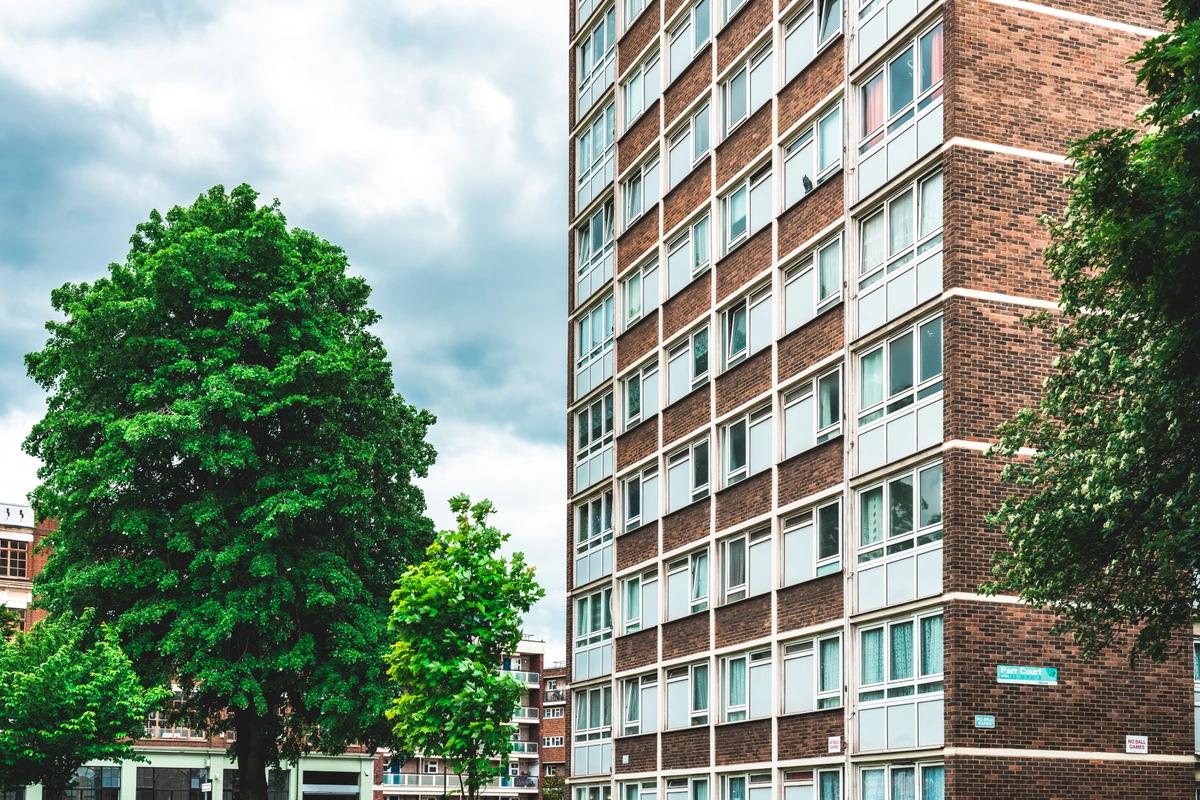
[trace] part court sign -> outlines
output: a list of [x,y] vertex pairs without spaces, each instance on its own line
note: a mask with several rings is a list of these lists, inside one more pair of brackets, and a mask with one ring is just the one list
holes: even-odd
[[1005,665],[997,665],[997,682],[1003,684],[1058,686],[1058,671],[1056,667]]

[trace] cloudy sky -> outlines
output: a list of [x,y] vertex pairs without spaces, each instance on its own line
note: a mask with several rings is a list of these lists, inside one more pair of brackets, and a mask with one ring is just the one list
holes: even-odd
[[535,561],[549,594],[529,619],[528,630],[562,654],[564,457],[565,64],[566,4],[560,0],[519,0],[520,14],[503,0],[279,0],[59,0],[0,4],[0,282],[0,501],[19,501],[34,485],[36,464],[19,452],[20,442],[42,412],[42,396],[24,373],[23,354],[41,345],[51,289],[64,282],[93,279],[126,254],[128,237],[150,210],[189,202],[212,184],[250,183],[267,199],[279,197],[291,224],[315,231],[347,249],[353,268],[368,278],[401,393],[440,417],[432,436],[441,456],[425,487],[435,521],[448,523],[445,500],[459,491],[492,498],[499,508],[498,522]]

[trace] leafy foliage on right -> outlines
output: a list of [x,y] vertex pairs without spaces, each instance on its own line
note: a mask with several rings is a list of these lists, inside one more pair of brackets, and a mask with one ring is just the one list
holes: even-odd
[[1051,331],[1061,351],[1038,408],[1024,411],[1001,429],[1001,442],[993,451],[1011,460],[1002,474],[1018,490],[989,519],[1004,532],[1013,550],[998,557],[995,581],[984,588],[992,592],[1016,592],[1026,601],[1056,612],[1087,654],[1109,647],[1125,625],[1138,629],[1131,655],[1162,659],[1196,615],[1200,561],[1200,4],[1194,0],[1169,0],[1163,5],[1169,33],[1150,40],[1132,59],[1151,102],[1140,118],[1146,130],[1104,130],[1074,144],[1069,153],[1076,167],[1066,214],[1050,223],[1051,241],[1045,253],[1046,265],[1061,284],[1061,314],[1043,314],[1031,321]]

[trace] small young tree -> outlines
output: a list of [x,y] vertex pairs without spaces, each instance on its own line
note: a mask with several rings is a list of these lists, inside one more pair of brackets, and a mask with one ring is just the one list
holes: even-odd
[[88,638],[94,616],[89,612],[79,619],[51,618],[0,643],[0,775],[0,790],[9,791],[40,782],[47,800],[58,800],[70,785],[78,768],[92,759],[118,761],[133,758],[132,740],[144,736],[147,714],[172,696],[164,687],[143,688],[113,629],[105,625],[94,642]]
[[449,501],[457,517],[457,528],[438,533],[422,561],[407,568],[392,596],[391,628],[397,639],[388,657],[388,673],[400,693],[388,713],[404,752],[442,757],[459,777],[467,798],[476,800],[482,787],[499,774],[511,749],[511,721],[521,696],[522,684],[499,670],[503,654],[514,651],[521,638],[522,617],[544,593],[521,552],[505,559],[498,552],[509,536],[487,523],[494,507],[486,500],[473,505],[464,494]]

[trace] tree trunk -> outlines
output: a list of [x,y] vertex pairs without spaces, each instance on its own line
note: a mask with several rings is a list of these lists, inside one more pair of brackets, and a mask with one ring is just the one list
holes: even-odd
[[268,785],[266,768],[269,749],[274,744],[265,739],[263,734],[264,726],[260,717],[245,712],[237,712],[234,716],[236,735],[234,750],[237,760],[239,784],[239,800],[267,800]]

